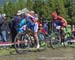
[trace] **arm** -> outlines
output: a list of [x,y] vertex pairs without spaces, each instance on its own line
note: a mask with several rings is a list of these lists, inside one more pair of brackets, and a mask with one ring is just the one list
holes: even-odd
[[67,26],[67,22],[63,17],[59,16],[58,15],[58,19],[62,21],[65,25],[66,26]]
[[67,25],[67,21],[63,18],[62,20],[64,21],[66,27]]
[[7,31],[9,35],[10,33],[9,23],[7,21]]

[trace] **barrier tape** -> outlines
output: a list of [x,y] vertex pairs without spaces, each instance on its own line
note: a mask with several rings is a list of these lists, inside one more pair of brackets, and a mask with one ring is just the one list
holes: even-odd
[[5,42],[0,42],[0,46],[8,46],[12,45],[17,44],[17,43]]
[[13,43],[15,42],[11,43],[13,42],[0,42],[0,46],[8,46],[21,43],[28,43],[28,41],[21,41],[17,42]]
[[[29,43],[26,41],[21,41],[17,42],[13,43],[15,42],[11,43],[13,42],[0,42],[0,46],[10,46],[15,44],[24,43]],[[69,40],[71,41],[67,41],[70,42],[75,42],[75,40]]]

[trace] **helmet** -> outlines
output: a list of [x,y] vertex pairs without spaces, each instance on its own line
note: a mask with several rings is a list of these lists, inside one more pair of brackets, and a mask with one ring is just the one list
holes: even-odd
[[22,13],[22,11],[20,10],[18,10],[17,15],[21,15]]
[[22,12],[26,14],[30,12],[27,8],[24,8],[23,10],[22,8]]
[[30,13],[34,14],[35,12],[34,11],[30,11]]

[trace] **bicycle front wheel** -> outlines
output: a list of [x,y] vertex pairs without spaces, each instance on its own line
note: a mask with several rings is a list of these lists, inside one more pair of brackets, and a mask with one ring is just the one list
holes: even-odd
[[17,53],[21,54],[22,53],[27,53],[28,51],[28,38],[29,38],[28,34],[26,34],[18,33],[15,38],[14,42],[15,44],[14,45]]

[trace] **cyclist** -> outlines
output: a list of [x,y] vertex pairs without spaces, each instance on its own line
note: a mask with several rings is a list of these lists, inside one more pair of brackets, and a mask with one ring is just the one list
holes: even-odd
[[48,33],[48,22],[44,23],[44,27],[43,25],[44,30]]
[[24,17],[22,17],[22,19],[20,23],[19,24],[19,28],[20,26],[19,31],[19,32],[23,33],[24,31],[25,29],[26,31],[26,18]]
[[64,40],[63,36],[64,34],[63,33],[65,30],[66,25],[67,27],[67,21],[63,18],[64,17],[58,16],[56,12],[52,12],[51,17],[52,15],[53,22],[53,26],[55,31],[60,31],[61,29],[60,35],[61,33],[61,41],[63,45]]
[[38,35],[38,32],[40,21],[37,16],[36,16],[34,11],[31,11],[25,14],[26,15],[27,25],[26,23],[28,30],[32,30],[35,40],[36,44],[36,48],[39,48],[40,47]]

